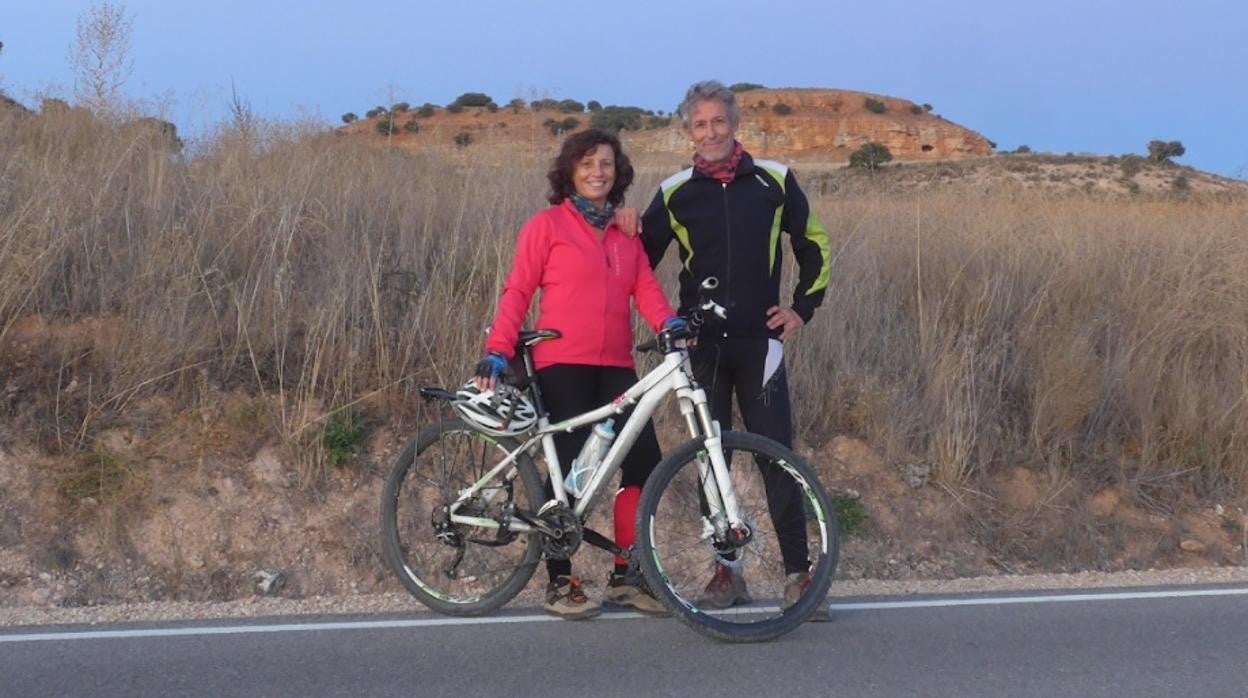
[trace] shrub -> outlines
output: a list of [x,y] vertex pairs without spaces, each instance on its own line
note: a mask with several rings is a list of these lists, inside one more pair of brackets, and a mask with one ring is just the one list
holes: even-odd
[[379,116],[386,115],[389,113],[383,106],[378,106],[372,109],[371,109],[366,112],[366,117],[371,119]]
[[919,115],[925,112],[920,105],[912,104],[910,107],[910,112],[915,115]]
[[849,166],[874,171],[881,165],[892,160],[893,156],[887,147],[877,142],[870,142],[860,147],[850,155]]
[[1121,170],[1124,177],[1130,179],[1140,172],[1143,166],[1144,158],[1134,154],[1129,154],[1122,157],[1119,164]]
[[452,103],[446,106],[446,110],[450,113],[458,114],[464,111],[464,106],[460,104],[456,103]]
[[861,495],[855,493],[835,492],[830,495],[836,517],[839,533],[844,536],[849,537],[858,533],[870,518],[861,502]]
[[495,113],[499,110],[499,106],[495,102],[491,101],[486,106],[487,111],[491,113]]
[[778,115],[785,116],[791,114],[793,111],[792,107],[782,102],[777,102],[772,107],[773,112]]
[[344,124],[350,124],[355,122],[358,120],[358,116],[354,112],[349,112],[342,115],[341,119]]
[[581,102],[571,99],[566,99],[559,102],[558,105],[559,110],[565,113],[582,113],[584,110],[584,106]]
[[426,103],[416,110],[416,115],[421,118],[426,118],[431,117],[435,114],[436,106],[431,103]]
[[581,123],[578,118],[569,116],[560,123],[565,132],[570,131],[578,127]]
[[483,93],[471,92],[466,92],[457,97],[454,103],[462,107],[484,107],[493,101],[489,96]]
[[733,83],[729,88],[731,91],[736,93],[759,89],[765,89],[765,86],[760,84],[747,82]]
[[558,110],[560,104],[558,100],[550,99],[538,99],[540,100],[535,100],[530,103],[531,108],[535,110],[551,110],[553,111]]
[[398,102],[391,106],[391,111],[397,113],[410,111],[410,107],[409,103],[405,102]]
[[886,106],[884,102],[869,97],[865,99],[864,104],[867,110],[877,114],[883,114],[886,110]]
[[1180,141],[1169,141],[1153,140],[1148,143],[1148,160],[1162,164],[1170,164],[1172,157],[1179,157],[1185,154],[1185,149]]
[[552,134],[556,136],[574,129],[580,125],[580,120],[575,117],[568,117],[562,120],[552,119],[547,119],[543,122],[543,126],[547,128]]
[[1024,144],[1019,146],[1012,152],[1019,154],[1028,154],[1032,152],[1032,149],[1028,145]]
[[524,99],[518,97],[508,101],[507,107],[515,114],[518,114],[528,105]]
[[615,132],[626,130],[640,130],[643,125],[644,110],[637,107],[608,105],[592,115],[590,122],[590,127]]
[[393,118],[387,115],[387,118],[383,118],[377,121],[376,126],[377,130],[381,135],[388,136],[394,133],[395,129]]
[[406,122],[405,122],[403,127],[405,132],[412,134],[418,133],[420,129],[420,126],[417,118],[413,117]]
[[672,120],[671,117],[657,116],[652,116],[647,119],[645,128],[649,129],[662,128],[670,125]]
[[930,112],[933,110],[933,106],[929,103],[925,103],[921,105],[921,107],[924,112]]
[[764,100],[760,100],[755,104],[756,108],[761,109],[765,109],[767,106],[767,102]]
[[327,421],[322,434],[321,442],[328,461],[331,466],[339,465],[347,461],[356,454],[363,442],[365,431],[363,420],[351,410],[345,410],[333,414]]
[[602,105],[598,101],[594,100],[589,100],[586,106],[589,112],[596,112],[602,110]]
[[1177,192],[1187,192],[1190,188],[1190,179],[1185,175],[1179,175],[1172,180],[1171,185],[1172,189]]
[[467,132],[461,131],[454,136],[453,141],[457,147],[466,147],[474,141],[473,135]]

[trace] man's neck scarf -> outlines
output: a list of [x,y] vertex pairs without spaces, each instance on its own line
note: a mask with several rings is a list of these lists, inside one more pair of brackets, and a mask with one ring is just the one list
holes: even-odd
[[694,154],[694,167],[706,177],[715,179],[725,184],[730,183],[735,176],[736,170],[745,152],[743,146],[738,142],[734,140],[734,147],[731,155],[723,160],[713,163],[707,161],[698,154]]

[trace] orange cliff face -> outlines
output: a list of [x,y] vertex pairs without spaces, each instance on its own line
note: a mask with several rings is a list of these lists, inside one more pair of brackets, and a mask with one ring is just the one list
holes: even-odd
[[[842,163],[860,146],[870,142],[882,143],[897,160],[937,160],[986,156],[993,153],[994,145],[984,136],[925,111],[908,100],[842,90],[810,89],[759,89],[737,94],[741,117],[737,136],[749,151],[759,157]],[[640,132],[629,136],[630,147],[641,152],[681,152],[689,150],[689,143],[676,126],[661,132]],[[875,113],[866,107],[868,97],[885,105],[883,113]],[[777,113],[778,103],[788,108],[788,114]]]
[[[791,88],[750,90],[736,94],[742,117],[737,136],[754,156],[804,162],[845,163],[857,148],[872,141],[885,145],[897,161],[947,160],[992,155],[995,146],[980,134],[939,117],[908,100],[837,89]],[[535,146],[544,150],[557,144],[563,137],[551,134],[546,122],[573,117],[576,131],[590,126],[592,113],[570,114],[503,107],[495,110],[469,107],[455,114],[440,108],[430,118],[418,118],[413,112],[396,115],[391,143],[404,149],[451,148],[455,138],[468,133],[472,143]],[[621,133],[629,153],[688,157],[693,150],[676,117],[669,125]],[[379,118],[361,120],[338,131],[381,138],[377,128]],[[866,107],[868,98],[885,105],[882,113],[875,113]],[[411,134],[402,126],[413,119],[420,128]]]

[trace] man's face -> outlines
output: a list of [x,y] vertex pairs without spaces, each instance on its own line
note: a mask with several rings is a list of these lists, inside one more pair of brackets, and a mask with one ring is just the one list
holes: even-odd
[[693,104],[690,110],[687,131],[694,144],[697,154],[708,162],[717,162],[728,158],[733,152],[735,136],[735,129],[729,119],[727,106],[718,100],[711,99],[699,101]]

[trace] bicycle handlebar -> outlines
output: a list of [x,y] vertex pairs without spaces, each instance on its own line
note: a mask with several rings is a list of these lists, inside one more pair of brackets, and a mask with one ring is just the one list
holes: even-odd
[[696,339],[706,320],[704,312],[710,312],[723,321],[727,316],[727,310],[711,298],[711,292],[718,288],[719,283],[717,277],[708,277],[701,282],[699,289],[699,301],[686,318],[688,326],[684,328],[659,330],[655,338],[636,346],[634,350],[639,352],[660,351],[664,353],[689,346],[676,344],[682,340]]

